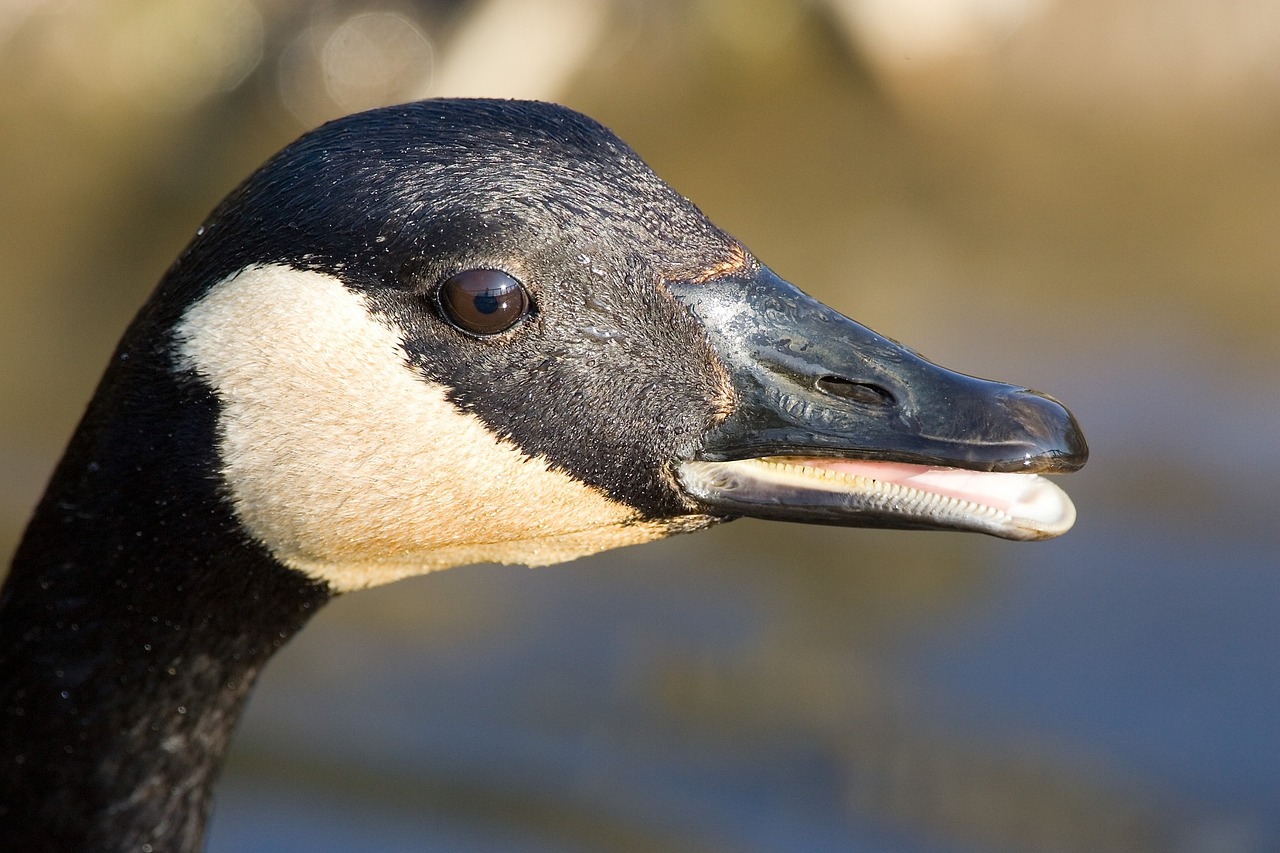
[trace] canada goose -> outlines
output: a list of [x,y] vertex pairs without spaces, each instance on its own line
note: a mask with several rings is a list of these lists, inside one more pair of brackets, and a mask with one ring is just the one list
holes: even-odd
[[1074,418],[1050,397],[949,372],[838,314],[783,281],[658,178],[608,129],[563,107],[540,103],[437,100],[366,112],[324,125],[276,155],[214,210],[128,329],[25,534],[0,600],[0,850],[188,850],[200,847],[214,778],[245,697],[264,663],[329,597],[418,573],[485,560],[544,565],[745,516],[845,525],[973,530],[1016,539],[1053,537],[1071,527],[1075,512],[1065,494],[1038,474],[1077,469],[1088,453]]

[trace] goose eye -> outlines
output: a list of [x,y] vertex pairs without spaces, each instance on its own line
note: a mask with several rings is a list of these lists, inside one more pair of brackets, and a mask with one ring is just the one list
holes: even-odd
[[503,272],[486,269],[475,269],[459,272],[444,280],[439,291],[440,306],[449,321],[464,331],[483,336],[495,335],[510,328],[529,312],[530,304],[528,294],[520,282]]

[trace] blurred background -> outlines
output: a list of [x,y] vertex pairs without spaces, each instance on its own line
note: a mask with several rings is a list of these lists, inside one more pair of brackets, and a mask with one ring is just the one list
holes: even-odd
[[355,850],[850,851],[1263,851],[1280,849],[1280,440],[1280,6],[1271,0],[539,0],[305,2],[292,0],[2,0],[0,33],[0,554],[9,554],[123,327],[215,202],[268,155],[317,123],[366,107],[435,95],[493,95],[560,100],[609,124],[663,176],[782,275],[851,316],[954,369],[1041,388],[1067,402],[1084,426],[1094,453],[1088,469],[1065,480],[1081,516],[1064,539],[1027,546],[970,535],[871,532],[746,522],[554,568],[476,567],[417,579],[335,601],[269,667],[242,726],[220,790],[209,842],[211,851]]

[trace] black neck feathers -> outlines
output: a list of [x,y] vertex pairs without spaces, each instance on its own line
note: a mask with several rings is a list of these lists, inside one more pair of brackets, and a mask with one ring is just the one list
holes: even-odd
[[0,850],[187,850],[200,848],[214,777],[247,693],[265,661],[328,597],[327,589],[278,564],[242,534],[220,492],[213,462],[216,401],[207,389],[170,371],[171,359],[130,349],[130,340],[150,341],[145,314],[120,347],[25,536],[0,599]]

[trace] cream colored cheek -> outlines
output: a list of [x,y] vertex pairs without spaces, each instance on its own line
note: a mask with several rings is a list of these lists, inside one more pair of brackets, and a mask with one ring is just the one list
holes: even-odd
[[[188,311],[177,330],[178,354],[213,386],[222,404],[219,452],[239,520],[283,562],[344,590],[372,585],[427,570],[487,560],[544,564],[667,535],[670,522],[640,522],[635,511],[494,436],[477,417],[460,412],[447,401],[444,388],[425,381],[406,364],[397,331],[370,316],[361,297],[330,276],[278,266],[250,267],[220,283]],[[707,519],[679,520],[679,527],[701,526]]]

